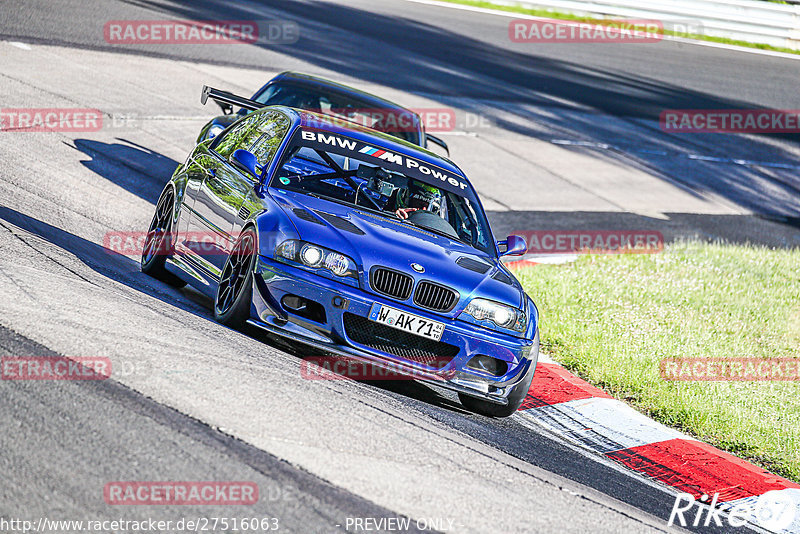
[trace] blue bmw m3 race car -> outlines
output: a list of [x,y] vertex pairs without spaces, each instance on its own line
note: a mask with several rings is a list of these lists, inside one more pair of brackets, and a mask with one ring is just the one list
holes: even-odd
[[189,284],[214,300],[215,319],[236,329],[249,325],[332,354],[386,368],[456,391],[464,407],[484,415],[510,416],[524,400],[533,378],[539,351],[537,307],[499,259],[501,255],[525,253],[524,239],[514,235],[499,243],[494,240],[478,195],[461,170],[452,162],[398,138],[324,115],[282,106],[263,107],[260,103],[206,87],[202,97],[245,107],[251,111],[211,139],[199,142],[162,191],[145,243],[141,263],[143,272],[175,285]]

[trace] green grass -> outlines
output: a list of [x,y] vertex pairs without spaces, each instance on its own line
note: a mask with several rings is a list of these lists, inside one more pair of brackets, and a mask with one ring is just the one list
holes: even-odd
[[751,246],[690,243],[670,246],[661,254],[581,256],[577,262],[564,265],[541,265],[519,271],[517,276],[540,308],[542,350],[579,375],[662,422],[794,480],[800,481],[800,384],[796,382],[687,382],[665,381],[659,374],[659,360],[669,357],[800,357],[800,250],[773,250]]
[[[577,15],[550,10],[540,9],[533,9],[515,6],[502,5],[480,0],[439,0],[444,2],[467,5],[477,7],[541,17],[609,25],[615,25],[614,19],[599,19],[595,17]],[[765,44],[755,43],[727,38],[677,32],[664,29],[658,33],[667,35],[732,45],[794,54],[800,54],[800,51],[782,47],[777,47]]]

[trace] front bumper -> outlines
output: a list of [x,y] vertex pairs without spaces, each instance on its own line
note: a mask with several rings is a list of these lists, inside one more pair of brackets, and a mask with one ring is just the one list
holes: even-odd
[[[465,394],[499,404],[508,404],[507,397],[513,388],[535,369],[538,356],[538,346],[533,340],[518,338],[413,307],[313,273],[261,256],[258,261],[254,278],[252,318],[248,323],[277,335],[341,356],[396,371]],[[363,322],[375,302],[446,324],[440,342],[457,354],[450,359],[433,367],[418,359],[405,357],[356,342],[351,336],[353,315]],[[502,376],[489,375],[467,367],[467,362],[478,353],[506,362],[507,370]],[[313,318],[301,316],[282,304],[286,296],[296,296],[318,303],[324,311]]]

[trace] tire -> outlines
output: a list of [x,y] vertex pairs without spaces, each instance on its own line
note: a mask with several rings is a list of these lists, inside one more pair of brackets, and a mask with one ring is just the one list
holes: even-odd
[[168,256],[172,254],[174,246],[172,242],[173,237],[172,233],[175,198],[174,190],[170,187],[163,192],[159,200],[147,234],[141,257],[141,271],[152,277],[175,287],[184,287],[187,283],[166,270],[165,265]]
[[238,330],[245,330],[246,322],[251,317],[252,290],[256,252],[256,233],[251,227],[244,230],[235,244],[223,268],[214,303],[214,315],[216,320],[225,325]]

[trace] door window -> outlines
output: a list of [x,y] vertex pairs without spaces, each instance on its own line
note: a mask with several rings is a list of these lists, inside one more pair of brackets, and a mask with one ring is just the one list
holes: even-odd
[[275,111],[270,111],[263,114],[264,119],[258,129],[263,133],[248,149],[255,155],[258,162],[262,168],[268,165],[271,161],[288,132],[291,125],[289,118],[282,113]]
[[248,115],[233,126],[229,131],[215,139],[210,148],[224,159],[228,160],[236,149],[242,148],[253,152],[256,156],[258,162],[262,166],[270,161],[290,127],[290,120],[282,113],[272,110],[265,110],[252,113]]

